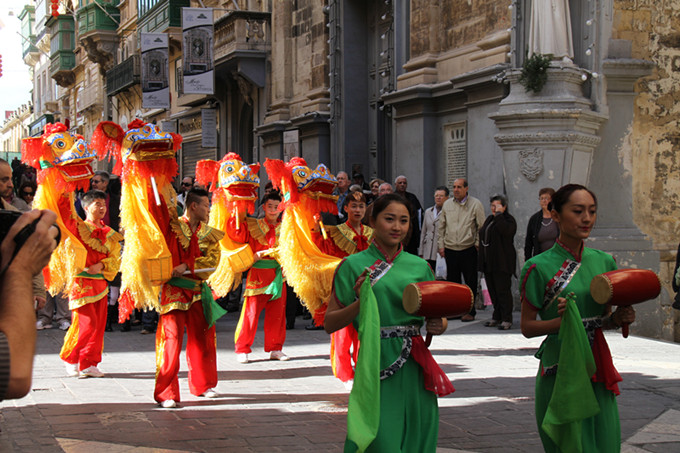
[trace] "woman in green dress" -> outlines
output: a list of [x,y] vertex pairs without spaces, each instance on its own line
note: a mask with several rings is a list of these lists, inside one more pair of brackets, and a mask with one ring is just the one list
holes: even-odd
[[[520,291],[522,300],[521,329],[526,338],[547,335],[535,356],[541,361],[536,381],[535,409],[539,432],[545,451],[619,452],[621,441],[619,417],[615,396],[619,393],[617,384],[621,379],[613,366],[610,353],[601,329],[613,329],[635,320],[635,311],[630,307],[620,307],[612,314],[609,306],[597,304],[592,298],[589,291],[591,280],[596,275],[616,269],[616,264],[612,256],[601,251],[585,247],[584,243],[594,226],[597,214],[597,201],[595,195],[583,185],[569,184],[559,189],[552,197],[551,212],[553,220],[559,224],[560,234],[556,244],[549,250],[528,260],[522,270]],[[579,369],[584,379],[578,380]]]
[[[423,318],[409,314],[403,309],[402,294],[408,283],[434,280],[433,272],[425,260],[404,251],[401,245],[410,225],[408,202],[396,193],[377,198],[371,216],[371,225],[374,229],[374,241],[367,250],[347,257],[338,267],[333,281],[333,292],[325,318],[324,327],[329,334],[354,322],[361,344],[348,411],[348,432],[344,451],[407,452],[432,452],[436,450],[439,420],[437,398],[453,391],[451,383],[429,353],[420,335]],[[443,333],[446,328],[446,318],[426,319],[426,331],[435,335]]]

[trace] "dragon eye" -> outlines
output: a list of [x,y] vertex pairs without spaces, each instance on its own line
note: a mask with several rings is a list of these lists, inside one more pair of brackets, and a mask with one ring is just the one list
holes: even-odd
[[66,144],[64,140],[58,140],[54,142],[58,149],[64,149],[66,146]]
[[299,176],[304,177],[308,176],[307,175],[307,173],[303,170],[302,169],[299,173]]
[[234,167],[232,166],[227,166],[226,169],[227,172],[232,172],[234,171]]
[[144,132],[147,133],[151,133],[151,127],[149,126],[145,126],[143,129]]

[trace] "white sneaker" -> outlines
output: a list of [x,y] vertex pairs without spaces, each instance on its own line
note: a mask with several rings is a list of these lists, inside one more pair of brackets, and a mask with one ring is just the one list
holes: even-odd
[[353,387],[353,379],[349,379],[351,380],[345,381],[344,380],[343,384],[346,390],[351,391]]
[[84,378],[93,377],[98,378],[103,377],[106,375],[104,373],[99,370],[96,366],[91,366],[81,371],[80,372],[80,378]]
[[73,364],[66,362],[65,363],[65,367],[67,375],[67,376],[71,377],[75,377],[79,376],[79,370],[78,363]]
[[207,398],[217,398],[219,395],[215,389],[214,388],[210,388],[201,394],[200,396]]
[[280,350],[276,350],[278,351],[271,351],[270,356],[270,360],[288,361],[291,358],[284,353]]
[[63,320],[58,323],[58,328],[63,331],[66,331],[70,328],[71,324],[70,322],[66,320]]
[[176,408],[177,406],[176,402],[175,401],[170,399],[171,400],[166,400],[161,402],[160,405],[161,407],[166,408]]
[[248,353],[237,353],[236,356],[238,362],[244,364],[249,363],[249,357]]
[[39,330],[50,329],[52,328],[52,324],[44,321],[42,320],[38,320],[36,323],[36,329]]

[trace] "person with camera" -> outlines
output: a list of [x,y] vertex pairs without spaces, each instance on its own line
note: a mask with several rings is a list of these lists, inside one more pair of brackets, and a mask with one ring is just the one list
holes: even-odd
[[66,362],[66,369],[69,376],[88,377],[103,377],[104,375],[97,367],[101,359],[107,314],[108,282],[113,280],[120,268],[121,244],[124,237],[103,223],[106,210],[106,193],[98,190],[90,190],[82,196],[82,205],[86,213],[86,218],[82,228],[79,224],[80,237],[87,251],[86,266],[76,277],[69,294],[69,308],[72,312],[72,324],[67,333],[59,357]]
[[[0,400],[21,398],[29,392],[31,387],[33,361],[36,339],[34,299],[31,283],[34,276],[39,274],[49,261],[52,252],[58,243],[58,229],[53,227],[57,216],[51,211],[32,210],[21,215],[10,228],[0,245]],[[28,236],[22,246],[20,238],[31,231],[31,224],[34,224],[34,232]]]

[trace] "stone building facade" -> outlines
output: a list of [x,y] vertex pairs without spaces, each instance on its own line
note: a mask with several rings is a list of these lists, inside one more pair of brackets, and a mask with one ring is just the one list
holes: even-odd
[[[680,65],[678,23],[680,4],[672,0],[558,0],[568,6],[574,53],[570,60],[555,59],[547,70],[547,83],[539,93],[527,92],[519,79],[529,43],[532,0],[129,0],[101,2],[108,14],[97,12],[99,22],[89,23],[83,13],[94,7],[89,0],[69,0],[75,48],[50,48],[42,30],[36,30],[38,44],[49,56],[50,78],[57,83],[56,105],[34,118],[36,127],[51,113],[55,120],[68,119],[87,137],[102,118],[125,124],[138,116],[185,135],[179,158],[181,176],[193,175],[196,160],[237,152],[249,161],[302,156],[313,166],[323,161],[336,173],[342,170],[393,181],[400,174],[408,176],[409,188],[428,207],[435,187],[466,176],[471,194],[485,202],[494,192],[506,193],[519,226],[515,244],[521,250],[528,217],[538,209],[538,189],[573,182],[585,183],[598,194],[601,209],[591,245],[615,254],[620,266],[651,268],[660,274],[664,288],[658,300],[637,306],[639,320],[632,332],[679,341],[678,314],[671,309],[670,280],[677,247],[680,205],[676,89]],[[214,8],[215,93],[211,95],[184,95],[182,81],[181,6]],[[139,79],[139,37],[142,32],[169,33],[170,109],[142,109]],[[203,147],[203,111],[212,109],[216,115],[217,146]],[[61,28],[38,14],[48,2],[36,0],[36,28],[45,23],[46,34],[69,33],[68,17]]]

